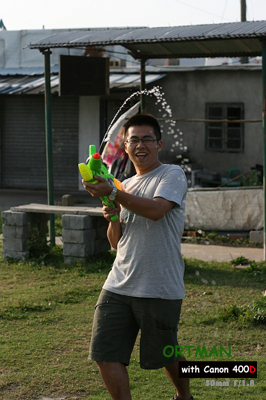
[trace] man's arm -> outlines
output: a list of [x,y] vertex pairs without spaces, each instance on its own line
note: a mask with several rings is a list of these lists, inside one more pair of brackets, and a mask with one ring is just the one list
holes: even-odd
[[127,193],[123,191],[118,191],[116,200],[123,206],[136,214],[152,220],[157,221],[163,217],[175,204],[175,203],[167,200],[161,197],[158,197],[151,199],[144,198]]
[[[175,203],[167,200],[161,197],[157,197],[152,199],[143,198],[138,196],[133,195],[124,191],[118,190],[117,193],[116,201],[123,206],[136,214],[152,220],[157,221],[165,215],[175,204]],[[111,193],[112,188],[109,184],[105,179],[100,177],[95,177],[100,182],[97,184],[88,184],[87,182],[83,182],[83,185],[88,192],[94,197],[100,197],[105,196]]]
[[109,224],[107,231],[107,237],[110,244],[113,249],[117,249],[117,246],[119,241],[121,237],[121,228],[120,221],[118,220],[114,221],[111,221]]
[[120,212],[120,207],[117,203],[116,205],[119,207],[107,207],[103,202],[103,216],[109,221],[109,225],[107,231],[107,237],[110,244],[114,249],[117,249],[117,246],[122,234],[121,226],[119,218],[118,220],[112,221],[111,218],[113,215],[121,213]]

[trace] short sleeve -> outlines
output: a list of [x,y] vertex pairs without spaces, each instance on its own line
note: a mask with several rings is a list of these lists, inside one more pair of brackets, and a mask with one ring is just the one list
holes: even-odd
[[160,197],[165,199],[176,203],[181,206],[187,192],[187,180],[184,172],[182,168],[178,166],[171,165],[164,173],[161,178],[159,183],[156,189],[153,197]]

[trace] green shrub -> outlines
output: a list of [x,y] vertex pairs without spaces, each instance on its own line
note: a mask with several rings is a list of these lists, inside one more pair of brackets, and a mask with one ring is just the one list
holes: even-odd
[[257,299],[251,304],[244,306],[238,307],[237,305],[233,305],[228,307],[223,308],[219,313],[218,318],[224,322],[230,322],[234,321],[238,323],[250,323],[256,325],[266,325],[266,297],[264,294],[261,298]]
[[249,176],[243,176],[242,182],[242,186],[260,186],[264,183],[262,183],[261,174],[256,170],[252,170]]
[[233,266],[242,265],[248,265],[252,262],[251,261],[243,256],[241,256],[231,261],[231,263]]

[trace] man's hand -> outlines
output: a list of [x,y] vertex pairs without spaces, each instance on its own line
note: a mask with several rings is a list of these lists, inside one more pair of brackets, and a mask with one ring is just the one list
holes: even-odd
[[99,182],[95,184],[91,184],[82,180],[82,183],[85,189],[94,197],[102,197],[106,196],[110,194],[112,190],[112,186],[110,185],[106,179],[99,176],[94,176],[95,180],[96,180]]
[[102,203],[103,205],[103,214],[104,218],[110,222],[111,221],[111,217],[115,215],[119,215],[121,209],[119,203],[115,202],[116,207],[109,207]]

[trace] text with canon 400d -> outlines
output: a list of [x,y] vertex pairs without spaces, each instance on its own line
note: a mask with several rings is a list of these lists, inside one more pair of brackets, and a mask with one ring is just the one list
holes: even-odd
[[210,362],[196,361],[179,361],[179,376],[183,378],[185,377],[190,378],[208,378],[218,377],[229,378],[257,378],[257,361],[236,361],[238,362],[230,361],[226,362],[214,361]]

